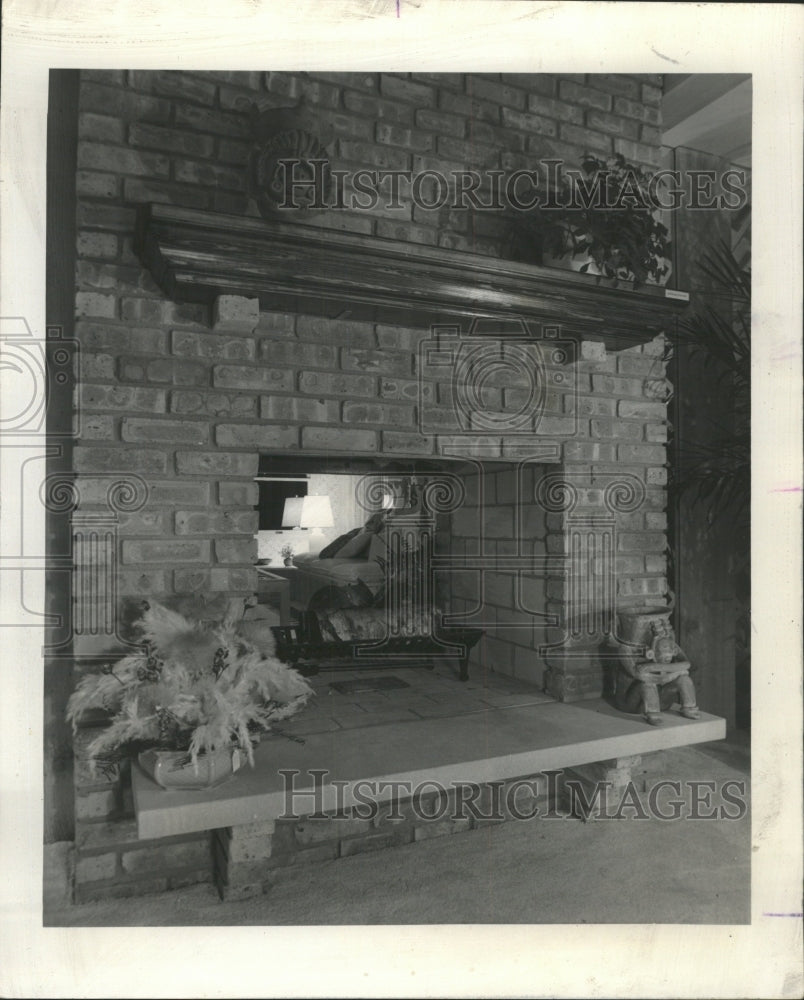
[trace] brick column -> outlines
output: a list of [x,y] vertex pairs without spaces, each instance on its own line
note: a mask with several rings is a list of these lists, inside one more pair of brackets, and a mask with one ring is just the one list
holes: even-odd
[[75,830],[75,853],[74,898],[77,903],[106,898],[122,898],[212,881],[213,876],[210,834],[202,832],[151,840],[138,839],[131,792],[130,761],[101,773],[92,774],[86,754],[86,746],[98,733],[97,728],[80,729],[74,740]]
[[561,808],[577,818],[585,820],[601,817],[632,818],[625,808],[635,808],[639,814],[642,810],[642,806],[637,794],[638,789],[633,777],[642,760],[641,756],[636,755],[598,762],[567,769],[562,773],[559,796]]
[[[561,624],[541,650],[546,659],[545,688],[549,693],[563,701],[600,697],[604,690],[604,661],[611,658],[610,642],[616,634],[616,613],[620,595],[628,595],[637,589],[636,581],[621,578],[622,563],[618,564],[618,553],[625,547],[642,544],[642,536],[625,533],[626,528],[642,526],[646,489],[641,477],[629,472],[597,472],[565,465],[561,471],[546,474],[536,490],[548,512],[548,551],[564,556],[564,570],[550,573],[547,582],[548,608],[559,616]],[[660,589],[661,581],[641,580],[641,593]]]

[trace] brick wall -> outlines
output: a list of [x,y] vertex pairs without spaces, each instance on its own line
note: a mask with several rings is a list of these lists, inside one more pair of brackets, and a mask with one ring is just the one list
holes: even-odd
[[358,810],[317,814],[216,830],[213,834],[214,875],[222,899],[233,900],[253,897],[296,877],[300,867],[410,843],[480,829],[486,826],[547,812],[548,806],[557,804],[555,794],[551,798],[546,775],[538,774],[527,777],[448,789],[447,793],[423,794],[414,802],[409,798],[378,804],[375,816],[366,819]]
[[[657,162],[659,77],[464,74],[320,74],[85,71],[82,76],[79,130],[77,312],[82,354],[80,405],[84,419],[77,468],[86,476],[126,468],[146,474],[169,511],[214,505],[233,507],[231,514],[211,517],[206,535],[251,534],[253,460],[221,451],[234,446],[354,450],[420,454],[430,450],[416,432],[414,353],[422,332],[263,313],[256,325],[227,315],[214,322],[204,308],[166,302],[130,250],[135,205],[152,200],[220,211],[257,213],[245,192],[249,126],[242,99],[283,106],[302,97],[334,139],[330,145],[339,166],[461,169],[472,163],[510,171],[549,154],[577,163],[585,150],[620,151],[647,164]],[[382,212],[329,212],[305,221],[443,246],[499,253],[502,239],[483,232],[500,220],[458,211],[424,213],[408,203],[394,213],[393,232]],[[184,516],[171,526],[183,540],[174,553],[190,568],[217,551],[185,536],[203,535],[200,518]],[[165,518],[130,518],[121,528],[138,541],[125,547],[130,561],[154,555],[146,537],[165,534]],[[421,400],[433,422],[454,420],[437,395]],[[579,443],[572,457],[615,457],[611,443],[594,453]],[[598,420],[591,431],[610,441],[617,429]],[[642,388],[633,382],[608,385],[639,397]],[[145,587],[162,584],[168,593],[176,581],[156,575]],[[645,365],[635,357],[623,375],[643,374]],[[549,399],[546,412],[560,418],[562,402]],[[219,587],[229,587],[233,579],[220,571],[215,578]],[[589,385],[589,391],[606,393],[604,384]]]
[[[445,591],[451,595],[451,608],[483,624],[486,634],[470,655],[470,670],[487,669],[515,676],[541,687],[545,663],[536,651],[546,638],[545,620],[536,616],[547,614],[547,580],[539,573],[488,572],[464,571],[452,574]],[[548,517],[543,508],[534,502],[534,487],[537,479],[549,466],[530,465],[521,472],[517,467],[491,464],[466,480],[467,502],[452,518],[450,548],[452,554],[464,556],[485,556],[492,567],[498,556],[522,554],[530,557],[544,554],[547,545]]]
[[[78,403],[82,423],[75,454],[83,512],[103,512],[110,477],[138,474],[149,486],[146,506],[117,514],[118,594],[124,600],[185,594],[234,595],[255,592],[257,473],[259,451],[415,456],[436,454],[433,435],[420,433],[419,420],[445,434],[456,426],[447,377],[427,377],[419,398],[417,351],[428,331],[272,312],[269,304],[225,296],[213,309],[167,301],[131,250],[136,205],[153,201],[234,214],[258,214],[246,191],[249,123],[243,98],[281,107],[304,97],[340,167],[456,171],[472,166],[511,171],[550,156],[577,164],[585,151],[619,152],[648,166],[658,164],[660,77],[463,74],[82,72],[78,128],[76,334],[81,346]],[[590,478],[582,502],[595,509],[594,477],[628,470],[648,485],[646,505],[619,521],[619,601],[644,602],[665,592],[665,409],[653,390],[664,374],[661,342],[578,363],[573,390],[548,393],[542,433],[559,433],[569,418],[578,434],[562,446],[562,466]],[[497,256],[507,243],[501,221],[488,213],[422,209],[403,199],[400,209],[322,213],[305,223]],[[512,578],[499,574],[489,602],[497,621],[479,652],[488,666],[537,679],[536,630],[513,633],[504,615]],[[511,471],[502,467],[492,480],[494,545],[502,551],[512,499]],[[129,883],[123,847],[96,852],[104,878]],[[527,582],[535,601],[545,587],[546,611],[561,611],[566,598],[561,578]],[[558,684],[558,694],[596,693],[600,668],[591,661],[574,670],[573,691]],[[102,653],[109,645],[104,636],[78,636],[78,658]],[[511,442],[501,435],[483,447],[485,457],[516,458]],[[564,544],[559,513],[539,525],[549,546]],[[501,406],[516,405],[516,383],[500,388]],[[455,531],[456,545],[471,538],[464,512]],[[83,816],[100,825],[126,813]]]
[[[311,73],[96,71],[82,73],[78,189],[79,250],[90,260],[116,261],[118,268],[137,267],[129,247],[134,205],[148,200],[236,214],[258,214],[247,193],[246,172],[250,133],[248,104],[258,100],[261,107],[286,107],[303,98],[339,168],[458,172],[470,166],[490,170],[533,169],[536,160],[553,157],[577,166],[585,152],[624,154],[630,161],[658,167],[660,76],[583,75]],[[404,184],[400,192],[401,208],[331,212],[310,218],[309,223],[418,243],[497,254],[501,246],[501,223],[491,213],[415,207]],[[145,317],[133,303],[124,310],[102,278],[108,269],[87,264],[79,268],[83,304],[105,318]],[[148,293],[133,270],[118,276],[135,298]]]
[[[584,618],[613,604],[606,591],[602,558],[571,554],[570,530],[574,522],[584,526],[602,517],[612,516],[613,546],[611,557],[617,607],[665,602],[667,591],[666,516],[666,425],[664,341],[659,337],[653,342],[575,364],[574,381],[565,376],[561,389],[554,392],[553,408],[564,415],[555,419],[548,409],[539,428],[560,431],[550,420],[566,419],[569,410],[575,418],[573,435],[562,442],[560,461],[555,464],[490,464],[468,482],[466,505],[452,516],[451,551],[458,555],[486,556],[492,564],[496,557],[515,554],[536,555],[545,552],[566,557],[566,568],[584,581],[581,592],[570,595],[571,577],[555,569],[546,575],[524,573],[519,584],[516,571],[485,572],[483,593],[478,572],[454,573],[451,608],[485,623],[486,636],[471,654],[470,667],[490,668],[540,685],[546,669],[547,690],[564,700],[601,695],[604,681],[597,641],[584,634],[564,642],[571,596],[576,613]],[[577,503],[551,511],[535,500],[538,485],[545,476],[558,476],[575,488]],[[633,510],[613,510],[606,504],[606,487],[631,476],[644,486],[644,496]],[[561,624],[557,629],[525,613],[527,609],[555,617]],[[553,656],[539,653],[541,646],[561,644]],[[574,654],[568,660],[560,650]]]
[[81,729],[74,740],[75,836],[75,855],[74,896],[76,903],[102,898],[116,898],[166,890],[209,881],[213,879],[211,834],[205,832],[150,840],[138,839],[131,790],[130,763],[103,774],[92,774],[85,753],[85,747],[97,733],[94,729]]

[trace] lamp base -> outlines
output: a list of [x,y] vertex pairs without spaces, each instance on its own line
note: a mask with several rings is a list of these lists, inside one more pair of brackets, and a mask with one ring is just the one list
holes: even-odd
[[309,533],[309,550],[310,554],[315,555],[319,554],[325,543],[325,537],[321,528],[312,528]]

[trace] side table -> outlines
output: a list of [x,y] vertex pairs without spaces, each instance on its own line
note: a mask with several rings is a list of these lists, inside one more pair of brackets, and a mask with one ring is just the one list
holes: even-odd
[[257,590],[259,597],[265,596],[273,599],[270,603],[276,602],[274,606],[278,608],[280,620],[280,625],[287,625],[290,620],[289,604],[290,590],[290,585],[287,578],[276,574],[261,566],[257,566],[258,580],[258,586]]

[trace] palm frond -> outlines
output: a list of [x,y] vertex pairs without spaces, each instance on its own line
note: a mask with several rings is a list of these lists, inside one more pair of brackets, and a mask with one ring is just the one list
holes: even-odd
[[693,504],[701,504],[707,507],[711,521],[719,511],[728,510],[738,515],[747,512],[750,493],[750,449],[748,441],[735,436],[719,438],[708,443],[680,441],[678,449],[678,459],[673,474],[673,485],[682,492],[686,492]]
[[678,339],[689,346],[694,355],[703,357],[704,363],[717,362],[746,385],[750,376],[751,348],[749,331],[742,322],[735,322],[733,317],[727,318],[708,303],[697,309],[691,316],[679,322]]
[[719,240],[717,244],[709,248],[702,256],[698,262],[700,270],[730,296],[748,302],[751,297],[751,271],[749,267],[743,266],[736,259],[729,245],[724,240]]
[[697,440],[677,440],[677,460],[673,475],[673,485],[688,496],[693,504],[705,505],[711,523],[721,512],[728,511],[740,521],[747,515],[750,495],[750,384],[751,350],[750,319],[751,275],[749,267],[741,265],[725,242],[721,241],[703,252],[699,265],[703,274],[710,278],[724,298],[719,302],[704,301],[690,316],[679,323],[676,339],[690,350],[689,357],[714,370],[716,384],[721,395],[718,411],[724,415],[720,421],[710,418]]

